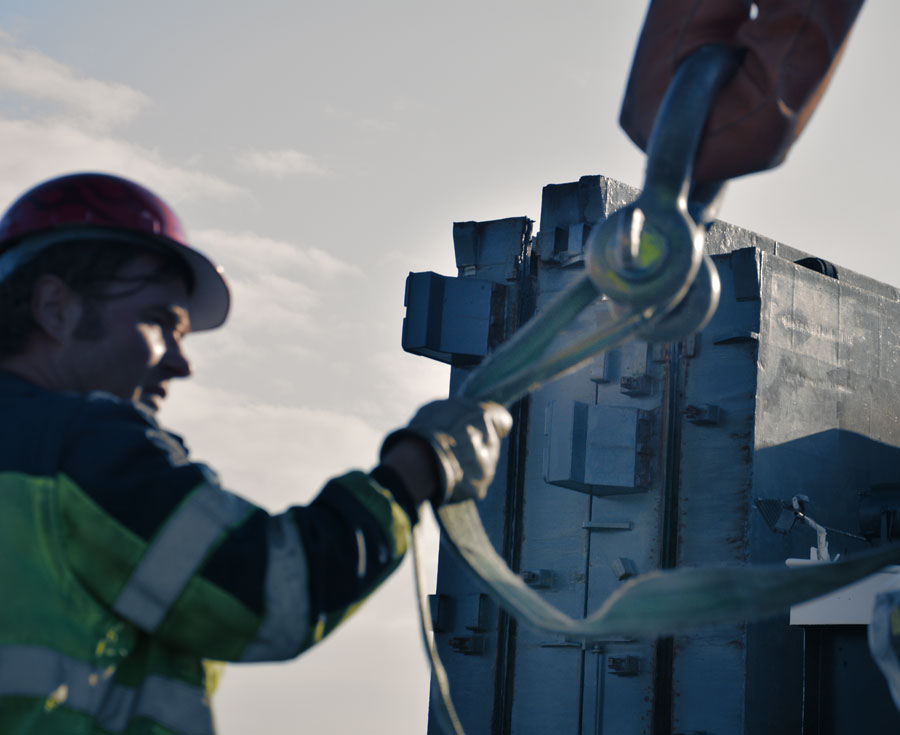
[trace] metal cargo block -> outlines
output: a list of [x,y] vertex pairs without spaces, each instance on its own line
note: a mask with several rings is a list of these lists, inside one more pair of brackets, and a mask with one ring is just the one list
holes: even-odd
[[593,382],[599,384],[605,384],[611,382],[613,378],[614,368],[616,364],[618,356],[617,350],[600,354],[591,364],[589,370],[589,379]]
[[607,663],[607,668],[612,675],[623,677],[635,677],[640,674],[641,666],[641,658],[636,656],[628,655],[626,656],[609,656]]
[[648,344],[644,342],[630,342],[620,348],[621,360],[621,377],[638,378],[646,376],[648,372]]
[[515,280],[518,276],[518,259],[531,237],[532,221],[526,217],[515,217],[485,222],[458,222],[453,224],[453,236],[457,267],[463,276],[501,275],[505,280]]
[[453,600],[451,596],[443,594],[430,594],[428,597],[429,609],[432,620],[432,627],[435,632],[445,632],[452,629],[452,606]]
[[639,454],[648,419],[648,413],[638,408],[591,405],[588,415],[585,479],[588,484],[604,490],[608,493],[629,492],[642,489],[646,482],[645,473]]
[[723,420],[723,412],[719,406],[711,404],[700,404],[698,405],[687,405],[684,410],[686,420],[696,425],[717,425]]
[[637,572],[636,566],[631,559],[624,557],[618,557],[612,561],[611,568],[616,578],[621,581],[636,576]]
[[623,346],[619,351],[621,355],[620,376],[620,392],[630,397],[643,397],[651,394],[653,390],[653,380],[649,373],[648,367],[649,353],[648,344],[643,342],[632,342]]
[[733,252],[731,259],[731,263],[733,278],[733,291],[735,299],[739,301],[760,300],[760,271],[759,254],[755,247],[746,247]]
[[483,636],[475,635],[470,636],[464,636],[454,637],[449,640],[449,645],[451,649],[463,655],[470,656],[481,656],[485,654],[485,640]]
[[564,227],[557,227],[552,230],[539,232],[537,238],[537,246],[539,257],[545,261],[555,261],[566,265],[570,265],[583,260],[584,251],[592,226],[584,222],[577,222]]
[[544,480],[548,483],[583,492],[590,492],[590,488],[585,481],[585,459],[588,405],[573,401],[552,401],[547,406],[545,419]]
[[595,495],[604,495],[642,491],[650,480],[640,450],[649,432],[649,412],[634,408],[586,404],[572,401],[555,401],[548,404],[545,428],[544,480],[551,484]]
[[537,570],[524,570],[520,572],[520,576],[526,585],[534,588],[543,589],[549,589],[553,587],[554,579],[553,571],[546,569],[541,569]]
[[489,281],[472,278],[450,278],[432,272],[410,273],[407,279],[405,303],[407,310],[403,323],[402,346],[405,351],[453,364],[471,364],[478,361],[498,342],[503,323],[506,287]]

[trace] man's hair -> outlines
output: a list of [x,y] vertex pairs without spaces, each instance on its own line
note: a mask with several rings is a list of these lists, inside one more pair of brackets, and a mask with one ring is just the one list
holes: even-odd
[[140,255],[152,255],[160,259],[161,265],[151,277],[135,282],[135,289],[140,288],[148,282],[174,277],[182,279],[189,293],[193,290],[194,283],[192,274],[186,262],[171,250],[148,243],[144,245],[124,244],[113,241],[78,240],[60,242],[48,248],[20,267],[0,283],[0,359],[16,355],[24,350],[31,335],[40,328],[32,316],[31,302],[34,286],[41,275],[55,275],[82,298],[84,309],[82,319],[76,327],[75,336],[84,339],[101,339],[105,330],[100,318],[99,304],[108,297],[108,288],[127,264]]

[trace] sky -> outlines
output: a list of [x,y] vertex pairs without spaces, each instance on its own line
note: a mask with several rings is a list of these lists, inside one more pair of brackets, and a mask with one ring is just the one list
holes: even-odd
[[[410,417],[419,403],[447,394],[448,368],[400,349],[404,283],[408,272],[430,270],[454,276],[452,222],[526,216],[538,221],[542,186],[600,173],[639,187],[644,157],[617,127],[618,107],[646,4],[605,0],[458,0],[453,3],[353,0],[337,3],[213,0],[137,3],[108,0],[6,0],[0,7],[0,208],[41,179],[78,170],[100,170],[133,178],[159,193],[180,213],[195,244],[224,266],[232,287],[233,309],[226,328],[186,340],[195,377],[174,387],[160,420],[186,438],[196,457],[216,467],[228,487],[274,512],[311,499],[331,475],[375,464],[381,436]],[[895,73],[900,61],[894,30],[900,26],[900,3],[872,0],[865,5],[831,89],[783,167],[730,183],[721,218],[899,287],[900,263],[894,242],[900,221]],[[221,735],[367,732],[417,735],[425,731],[429,674],[419,639],[408,561],[354,618],[321,645],[292,663],[228,667],[214,705]],[[422,527],[432,586],[438,537],[432,522]]]

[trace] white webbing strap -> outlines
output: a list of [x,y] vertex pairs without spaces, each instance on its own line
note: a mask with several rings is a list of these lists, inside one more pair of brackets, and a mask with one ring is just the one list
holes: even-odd
[[676,634],[701,627],[748,622],[784,612],[792,605],[827,593],[856,581],[900,560],[900,543],[848,555],[839,561],[789,569],[782,564],[688,567],[653,571],[628,580],[612,594],[600,608],[584,619],[574,619],[548,602],[525,584],[494,549],[484,529],[474,502],[466,501],[440,507],[437,514],[442,530],[442,541],[447,542],[504,608],[518,620],[544,632],[587,641],[614,635],[626,635],[645,638]]

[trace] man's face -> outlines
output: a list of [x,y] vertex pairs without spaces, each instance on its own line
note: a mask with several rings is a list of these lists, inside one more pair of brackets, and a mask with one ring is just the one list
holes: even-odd
[[141,255],[128,263],[118,274],[96,306],[99,336],[81,337],[73,335],[67,342],[61,355],[75,391],[80,392],[102,390],[124,399],[139,399],[155,410],[166,394],[168,379],[190,375],[190,367],[181,349],[181,341],[189,330],[188,295],[183,281],[176,277],[158,277],[160,262],[153,256]]

